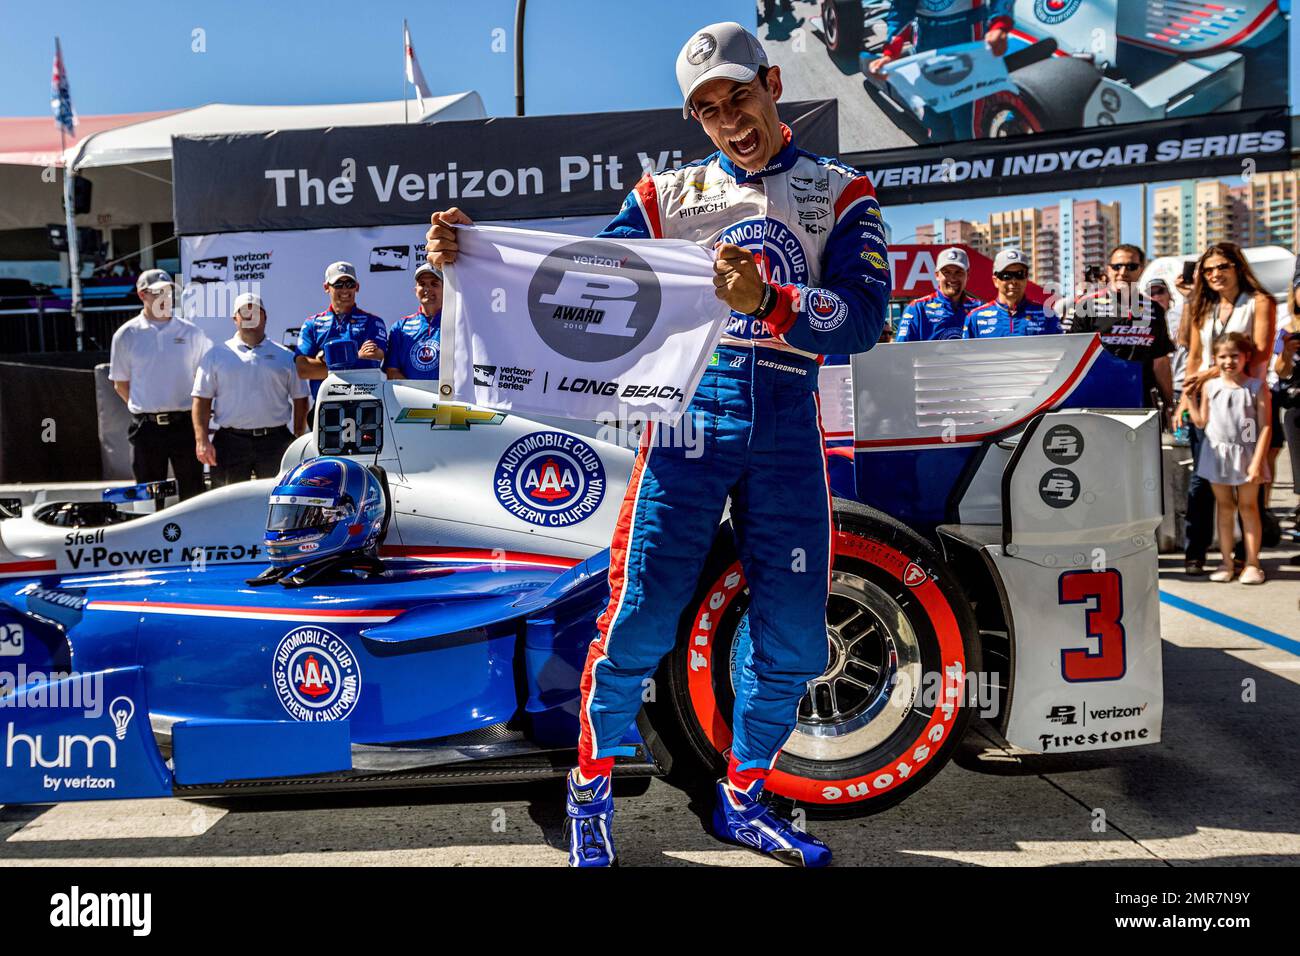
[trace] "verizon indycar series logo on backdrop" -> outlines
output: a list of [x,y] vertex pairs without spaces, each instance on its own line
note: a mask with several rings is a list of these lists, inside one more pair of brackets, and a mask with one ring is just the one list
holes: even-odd
[[361,683],[359,661],[339,636],[326,629],[314,626],[302,626],[291,631],[282,638],[272,658],[273,686],[284,709],[296,720],[307,722],[344,720],[353,711],[359,698]]
[[506,450],[497,464],[494,481],[494,493],[499,503],[514,516],[532,524],[549,527],[563,527],[578,523],[594,514],[601,504],[606,489],[606,478],[603,463],[592,447],[577,437],[557,432],[536,432],[519,439]]

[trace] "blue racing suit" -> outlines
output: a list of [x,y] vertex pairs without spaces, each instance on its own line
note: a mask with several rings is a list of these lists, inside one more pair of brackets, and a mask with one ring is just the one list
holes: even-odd
[[1061,334],[1063,330],[1059,318],[1042,304],[1023,298],[1014,311],[996,300],[980,305],[969,313],[962,336],[966,339],[1048,334]]
[[398,319],[389,331],[388,346],[385,351],[385,367],[398,370],[403,378],[415,380],[431,380],[439,378],[440,352],[441,311],[431,317],[426,317],[421,310]]
[[585,776],[609,773],[615,757],[633,752],[620,744],[641,706],[645,682],[675,644],[680,616],[692,598],[728,501],[743,568],[752,596],[749,612],[751,643],[737,678],[730,766],[733,780],[763,780],[795,725],[799,700],[828,663],[825,616],[830,564],[830,498],[817,393],[819,354],[867,352],[880,339],[891,283],[880,210],[868,178],[834,160],[797,149],[785,129],[785,145],[761,172],[748,174],[720,153],[677,169],[648,174],[639,181],[601,237],[690,239],[708,247],[727,241],[752,250],[778,302],[765,321],[735,312],[681,422],[670,428],[653,422],[645,430],[610,546],[610,603],[600,617],[581,680],[579,766]]
[[[1014,0],[895,0],[890,5],[886,20],[887,40],[883,52],[892,57],[898,57],[905,42],[911,39],[914,53],[945,48],[981,39],[993,28],[1011,29],[1013,22]],[[925,122],[930,131],[930,141],[942,143],[974,139],[974,103],[969,103],[943,114],[926,109]]]
[[[353,308],[347,315],[341,316],[328,309],[307,318],[300,329],[296,353],[311,358],[323,351],[328,343],[344,339],[351,339],[359,347],[368,340],[373,340],[380,349],[386,351],[387,341],[387,329],[382,319],[358,308]],[[345,368],[378,368],[381,364],[378,360],[358,359]],[[311,380],[311,394],[314,401],[322,380]]]
[[914,300],[903,310],[895,342],[962,339],[967,315],[981,304],[979,299],[964,292],[959,303],[936,291],[928,295]]

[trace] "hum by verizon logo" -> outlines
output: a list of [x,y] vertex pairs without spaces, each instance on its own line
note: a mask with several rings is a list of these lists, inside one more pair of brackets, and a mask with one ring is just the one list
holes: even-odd
[[135,937],[150,936],[152,899],[150,893],[84,893],[74,884],[68,893],[55,893],[51,898],[50,925],[57,928],[130,928]]

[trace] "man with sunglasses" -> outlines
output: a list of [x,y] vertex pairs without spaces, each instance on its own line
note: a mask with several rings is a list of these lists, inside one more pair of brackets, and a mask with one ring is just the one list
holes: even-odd
[[1167,406],[1172,400],[1172,381],[1170,355],[1176,350],[1168,331],[1164,308],[1139,291],[1138,280],[1145,263],[1145,252],[1133,244],[1120,244],[1112,249],[1107,260],[1108,286],[1078,300],[1067,331],[1075,333],[1099,334],[1102,343],[1115,357],[1141,364],[1143,407],[1157,407],[1156,396]]
[[[355,307],[359,286],[355,265],[341,260],[327,266],[323,288],[331,300],[329,308],[308,318],[300,329],[295,362],[299,377],[310,381],[313,402],[321,382],[332,369],[382,368],[387,343],[387,327],[382,319]],[[335,344],[348,340],[355,344],[355,359],[327,361],[327,354]]]
[[993,275],[997,289],[996,298],[974,309],[967,317],[962,337],[966,339],[1048,334],[1059,334],[1062,330],[1058,317],[1041,303],[1029,300],[1026,295],[1029,274],[1027,258],[1023,252],[1015,247],[999,251],[995,258]]

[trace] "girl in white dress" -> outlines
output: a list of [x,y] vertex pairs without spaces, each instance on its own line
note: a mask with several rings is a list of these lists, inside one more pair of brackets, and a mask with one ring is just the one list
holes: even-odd
[[1205,381],[1198,400],[1189,408],[1194,425],[1204,430],[1206,443],[1197,461],[1196,473],[1211,483],[1216,500],[1221,567],[1209,576],[1211,581],[1228,582],[1235,576],[1232,555],[1238,511],[1240,511],[1247,562],[1239,580],[1243,584],[1261,584],[1266,580],[1258,562],[1262,535],[1258,486],[1269,481],[1268,457],[1271,429],[1269,390],[1261,380],[1246,375],[1254,353],[1254,344],[1249,336],[1235,331],[1219,335],[1212,344],[1212,354],[1219,376]]

